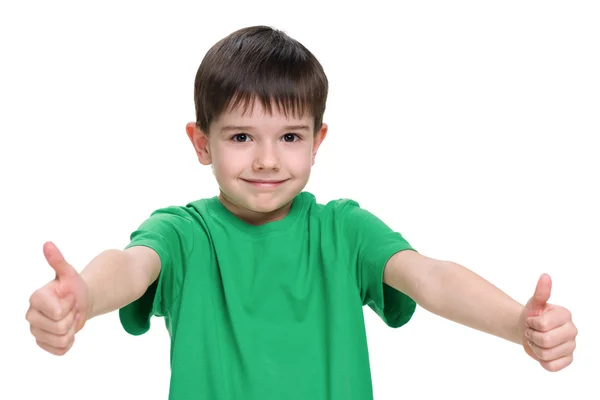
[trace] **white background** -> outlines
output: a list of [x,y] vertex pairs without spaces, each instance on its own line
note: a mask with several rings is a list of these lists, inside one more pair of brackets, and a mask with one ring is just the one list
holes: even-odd
[[565,371],[551,375],[526,356],[521,347],[444,320],[419,308],[412,322],[398,331],[387,328],[369,309],[365,309],[376,399],[483,398],[598,399],[598,303],[600,172],[600,15],[596,1],[400,2],[371,1],[364,3],[253,1],[203,2],[113,1],[95,2],[3,2],[0,11],[0,156],[2,228],[2,303],[0,399],[167,399],[169,376],[169,340],[162,320],[154,319],[151,332],[136,338],[123,332],[116,312],[91,321],[79,335],[72,350],[64,357],[51,356],[37,347],[24,318],[31,293],[54,277],[42,254],[42,243],[52,239],[79,270],[104,248],[123,248],[131,231],[154,209],[217,194],[210,168],[200,166],[184,132],[185,123],[194,119],[193,80],[200,61],[211,45],[232,31],[248,25],[265,24],[282,29],[306,45],[321,60],[332,85],[325,119],[331,130],[319,154],[309,187],[321,203],[340,197],[353,198],[398,230],[423,254],[458,262],[476,271],[523,303],[531,296],[540,273],[548,272],[555,281],[551,301],[570,308],[580,332],[575,362]]

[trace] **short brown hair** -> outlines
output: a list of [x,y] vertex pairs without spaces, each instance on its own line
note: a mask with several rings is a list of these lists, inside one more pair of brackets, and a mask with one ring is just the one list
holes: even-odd
[[200,65],[195,78],[194,96],[196,112],[196,123],[204,133],[208,134],[210,124],[224,112],[240,106],[247,110],[256,99],[260,101],[267,112],[272,113],[272,105],[286,115],[302,116],[308,113],[314,118],[314,128],[315,134],[320,128],[323,120],[328,92],[328,80],[321,65],[314,55],[300,43],[281,31],[265,26],[255,26],[237,30],[219,41],[208,51]]

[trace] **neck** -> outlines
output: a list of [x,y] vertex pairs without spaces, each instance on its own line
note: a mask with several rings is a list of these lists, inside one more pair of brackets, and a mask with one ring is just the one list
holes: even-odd
[[290,202],[275,210],[268,212],[257,212],[237,205],[230,201],[224,193],[220,192],[219,197],[218,195],[219,200],[224,207],[237,217],[248,224],[258,226],[283,219],[289,212],[291,208],[292,202]]

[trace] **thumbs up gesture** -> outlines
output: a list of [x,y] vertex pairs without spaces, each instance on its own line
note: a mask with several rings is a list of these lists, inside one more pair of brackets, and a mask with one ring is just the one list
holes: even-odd
[[64,355],[73,346],[75,334],[85,325],[89,303],[89,294],[87,285],[73,266],[66,261],[57,247],[53,243],[47,242],[43,249],[46,260],[56,273],[55,279],[33,293],[30,299],[30,306],[26,314],[26,319],[30,324],[30,329],[38,344],[41,348],[54,355]]
[[544,369],[554,372],[564,369],[572,363],[576,343],[575,339],[578,332],[572,321],[571,313],[565,308],[548,303],[552,287],[551,278],[545,274],[540,277],[534,293],[522,312],[520,322],[523,344],[526,353],[539,362]]

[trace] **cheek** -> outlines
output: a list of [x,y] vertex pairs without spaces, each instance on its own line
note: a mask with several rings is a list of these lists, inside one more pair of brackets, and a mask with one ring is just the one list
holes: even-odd
[[300,152],[295,152],[288,155],[288,160],[287,164],[288,168],[296,174],[306,174],[310,172],[312,164],[312,152],[304,149]]
[[212,164],[214,173],[217,178],[237,176],[245,169],[245,160],[242,154],[233,154],[230,152],[217,150],[212,153]]

